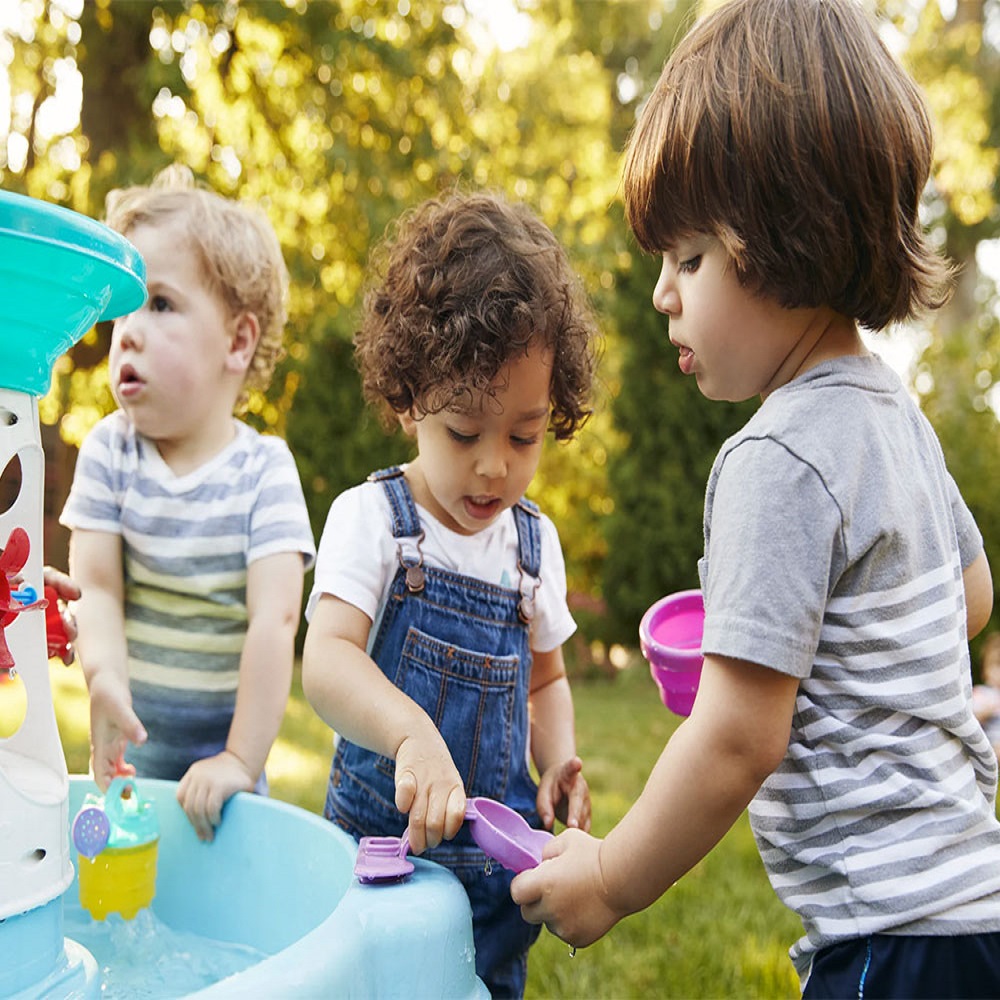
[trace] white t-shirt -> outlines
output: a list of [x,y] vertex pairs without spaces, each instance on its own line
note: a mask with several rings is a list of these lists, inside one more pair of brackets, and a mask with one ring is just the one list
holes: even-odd
[[[305,613],[309,620],[321,595],[330,594],[358,608],[374,621],[369,640],[373,642],[389,588],[399,566],[400,543],[408,563],[416,559],[415,541],[393,538],[390,507],[382,484],[367,481],[340,494],[331,505],[318,549],[313,587]],[[518,540],[514,512],[509,509],[487,527],[472,535],[462,535],[445,527],[420,505],[415,505],[426,537],[419,543],[425,566],[434,567],[519,590]],[[565,565],[556,528],[549,518],[540,514],[541,559],[540,585],[534,595],[535,611],[531,634],[531,649],[546,653],[562,645],[577,628],[567,607]]]

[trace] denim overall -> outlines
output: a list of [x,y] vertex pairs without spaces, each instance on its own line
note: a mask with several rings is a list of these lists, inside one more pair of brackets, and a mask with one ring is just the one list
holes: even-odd
[[[425,709],[444,737],[469,796],[487,796],[512,806],[535,827],[541,826],[536,809],[537,787],[530,774],[527,758],[530,666],[529,625],[540,566],[540,533],[537,507],[523,498],[513,509],[519,544],[519,579],[516,590],[424,564],[420,546],[423,534],[410,490],[399,467],[392,467],[368,477],[381,484],[389,501],[400,560],[370,654],[389,679]],[[457,836],[422,855],[450,868],[466,888],[472,905],[477,973],[494,996],[521,996],[525,985],[528,949],[540,930],[524,922],[508,891],[513,875],[495,863],[487,875],[485,857],[463,825]],[[354,836],[403,834],[408,821],[395,807],[394,761],[340,739],[332,765],[324,814]]]

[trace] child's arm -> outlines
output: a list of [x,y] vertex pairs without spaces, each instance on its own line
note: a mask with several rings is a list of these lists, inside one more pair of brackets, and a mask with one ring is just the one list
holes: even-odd
[[533,651],[530,695],[532,755],[540,776],[537,806],[544,828],[551,829],[556,815],[566,826],[579,828],[587,832],[590,828],[591,806],[588,785],[582,774],[582,762],[576,754],[573,702],[561,648],[544,653]]
[[240,661],[236,706],[224,752],[193,763],[179,783],[177,798],[202,841],[211,841],[221,820],[223,806],[236,791],[252,791],[263,769],[283,718],[290,689],[294,657],[294,640],[299,619],[304,572],[302,557],[299,552],[284,552],[252,561],[247,570],[247,602],[248,626]]
[[990,569],[985,551],[981,551],[979,555],[963,572],[963,579],[967,612],[967,622],[968,638],[971,639],[985,627],[992,613],[993,603],[993,587]]
[[117,534],[94,531],[73,530],[70,541],[70,573],[80,587],[80,598],[75,609],[78,630],[77,647],[90,698],[92,768],[95,781],[104,791],[118,773],[134,773],[134,769],[124,764],[124,755],[128,742],[140,744],[146,741],[146,733],[133,710],[129,688],[124,612],[124,590],[121,537]]
[[365,650],[372,622],[361,610],[326,593],[317,603],[307,631],[303,655],[303,687],[307,698],[319,715],[342,737],[396,761],[396,808],[409,815],[409,837],[412,850],[417,854],[455,836],[464,821],[465,797],[463,783],[440,732],[423,709],[389,681]]
[[691,715],[677,730],[659,758],[639,799],[603,842],[573,829],[566,831],[545,847],[546,860],[537,868],[515,877],[511,895],[528,921],[547,924],[551,931],[573,945],[586,946],[599,938],[620,919],[651,904],[710,851],[740,815],[767,776],[784,758],[790,733],[798,680],[755,664],[714,656],[705,656],[699,694]]

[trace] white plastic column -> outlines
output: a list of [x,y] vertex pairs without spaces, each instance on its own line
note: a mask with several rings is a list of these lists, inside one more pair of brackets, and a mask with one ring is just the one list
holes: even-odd
[[[72,881],[73,873],[68,841],[68,775],[51,698],[44,611],[36,609],[20,613],[5,629],[5,636],[28,701],[22,725],[9,737],[0,738],[0,920],[25,912],[60,896]],[[0,472],[16,454],[21,467],[21,488],[9,510],[0,515],[0,547],[5,545],[12,529],[18,526],[28,532],[30,554],[22,573],[25,583],[42,595],[44,458],[41,446],[36,397],[21,392],[0,388]]]

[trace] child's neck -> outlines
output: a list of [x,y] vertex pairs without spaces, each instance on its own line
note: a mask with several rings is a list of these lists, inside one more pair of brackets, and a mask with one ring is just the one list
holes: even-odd
[[769,391],[761,394],[762,401],[774,389],[789,382],[822,363],[840,357],[863,356],[869,353],[854,322],[846,317],[828,310],[818,310],[813,316],[795,347],[783,364],[783,369]]
[[206,429],[201,433],[177,439],[155,439],[154,443],[161,458],[174,474],[179,477],[186,475],[196,470],[216,456],[232,442],[236,434],[236,419],[231,417],[226,422]]

